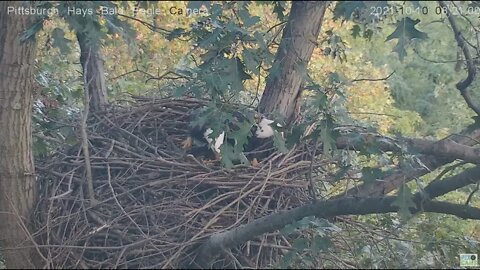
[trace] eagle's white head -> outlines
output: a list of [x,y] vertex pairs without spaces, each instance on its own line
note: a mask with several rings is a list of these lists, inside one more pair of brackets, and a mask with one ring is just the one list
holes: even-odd
[[[271,125],[275,121],[265,118],[266,117],[262,117],[262,118],[258,124],[257,125],[256,134],[254,135],[258,138],[268,138],[274,135],[274,131]],[[279,127],[283,127],[281,125],[277,123],[278,128]]]

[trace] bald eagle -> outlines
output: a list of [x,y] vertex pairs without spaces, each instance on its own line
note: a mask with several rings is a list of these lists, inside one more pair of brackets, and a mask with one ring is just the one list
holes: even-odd
[[[182,148],[187,150],[188,153],[197,157],[200,156],[212,160],[219,160],[220,158],[221,147],[224,143],[228,143],[233,147],[235,147],[237,143],[235,139],[227,139],[225,129],[218,136],[213,136],[213,131],[208,123],[201,126],[194,126],[190,131],[188,138],[182,142]],[[233,114],[233,120],[229,121],[226,125],[230,132],[238,130],[241,125],[245,123],[250,126],[250,133],[248,142],[244,146],[244,152],[251,152],[258,147],[271,140],[274,134],[274,130],[271,125],[275,122],[267,118],[263,115],[257,112],[247,111],[246,115],[236,111]],[[256,157],[252,155],[252,159],[256,164]],[[283,126],[277,123],[278,128]],[[253,123],[249,122],[254,119]]]
[[224,142],[225,138],[225,131],[224,131],[214,139],[212,135],[213,131],[211,128],[202,126],[195,126],[190,130],[190,134],[186,140],[182,142],[182,149],[188,149],[188,153],[197,156],[202,156],[205,158],[218,160],[220,157],[220,148]]
[[[275,121],[265,118],[267,117],[262,116],[258,124],[257,122],[257,127],[255,132],[256,138],[263,139],[272,137],[274,134],[274,130],[271,125],[275,122]],[[283,126],[278,123],[276,124],[278,128],[283,128],[281,127]]]

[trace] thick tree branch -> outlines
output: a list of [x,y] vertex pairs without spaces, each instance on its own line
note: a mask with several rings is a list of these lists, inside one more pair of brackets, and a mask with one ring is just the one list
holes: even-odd
[[[434,180],[425,187],[424,192],[429,195],[427,196],[431,199],[441,196],[448,193],[452,191],[477,182],[480,180],[480,165],[475,167],[471,168],[465,170],[461,173],[441,180],[441,179]],[[415,196],[420,196],[420,193]]]
[[[454,161],[456,158],[448,157],[438,157],[427,155],[419,157],[419,159],[422,165],[418,164],[415,168],[409,169],[395,169],[387,172],[385,177],[379,182],[374,185],[368,184],[362,184],[345,191],[346,195],[359,197],[378,196],[383,194],[387,194],[397,188],[404,183],[411,181],[411,180],[422,176],[444,165]],[[480,139],[480,129],[476,129],[471,132],[468,128],[457,136],[450,136],[451,140],[459,144],[470,146],[475,145]]]
[[476,115],[480,115],[480,107],[472,99],[467,89],[471,84],[474,80],[476,76],[476,68],[465,39],[460,31],[458,27],[455,19],[452,15],[448,7],[444,1],[438,1],[439,5],[445,10],[453,32],[459,48],[461,49],[464,55],[466,61],[468,74],[466,79],[456,84],[457,89],[460,91],[468,106],[478,114]]
[[380,136],[376,136],[369,134],[361,134],[359,138],[357,133],[356,138],[353,139],[346,136],[338,138],[336,142],[336,148],[356,150],[363,148],[370,145],[375,145],[380,151],[388,151],[399,152],[402,150],[399,144],[402,140],[406,144],[411,151],[433,156],[456,159],[460,159],[472,163],[480,163],[480,148],[462,144],[448,138],[437,141],[417,138],[400,138],[396,140],[386,137]]
[[[398,208],[391,205],[396,200],[396,196],[388,196],[390,197],[370,198],[346,198],[327,201],[321,201],[264,217],[231,230],[220,233],[214,235],[199,248],[195,267],[209,268],[210,260],[223,249],[234,247],[263,234],[275,231],[281,229],[285,226],[308,216],[315,216],[325,218],[342,215],[363,215],[367,214],[396,212]],[[451,214],[463,218],[476,219],[480,219],[480,209],[468,206],[441,202],[428,201],[421,205],[421,200],[416,198],[416,209],[423,209],[424,212],[429,212]],[[420,210],[413,210],[414,213]]]
[[480,148],[460,144],[450,139],[446,139],[438,141],[434,141],[423,139],[409,139],[410,146],[422,153],[446,158],[450,158],[459,159],[472,163],[480,163]]

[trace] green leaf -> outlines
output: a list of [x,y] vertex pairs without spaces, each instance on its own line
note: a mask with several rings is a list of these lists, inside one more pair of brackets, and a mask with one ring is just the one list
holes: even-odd
[[267,78],[267,81],[271,80],[275,80],[276,78],[280,76],[281,69],[281,65],[280,62],[276,61],[278,62],[274,62],[272,66],[269,71],[269,74]]
[[33,152],[38,155],[45,155],[48,153],[49,147],[48,143],[45,142],[45,140],[39,138],[35,138],[33,145]]
[[416,208],[416,204],[412,201],[413,196],[409,187],[405,184],[403,184],[400,188],[397,194],[397,198],[395,200],[392,204],[392,206],[395,206],[399,208],[398,213],[402,221],[407,221],[412,215],[410,211],[410,208]]
[[355,38],[362,36],[360,35],[361,29],[359,25],[354,25],[352,28],[352,36]]
[[199,47],[203,48],[207,48],[213,44],[213,45],[217,43],[217,42],[220,38],[221,32],[222,34],[222,30],[221,28],[217,28],[212,32],[211,32],[209,36],[201,41],[199,44]]
[[327,116],[326,119],[322,120],[318,128],[320,129],[319,132],[320,139],[323,144],[323,152],[326,156],[327,155],[331,154],[331,150],[335,149],[336,145],[336,139],[337,135],[333,131],[334,126],[333,119],[331,116]]
[[243,150],[244,145],[248,143],[248,138],[252,136],[251,131],[253,124],[248,121],[242,121],[238,123],[236,123],[236,127],[239,129],[233,132],[232,131],[233,138],[236,142],[235,147],[235,152],[239,153],[243,152],[244,148]]
[[252,79],[252,78],[249,74],[245,72],[245,67],[241,60],[237,57],[228,61],[228,67],[226,70],[225,78],[224,79],[231,84],[231,89],[235,91],[240,91],[244,90],[243,81],[248,79]]
[[280,1],[275,1],[274,4],[273,13],[277,15],[277,17],[280,21],[284,21],[285,19],[285,13],[284,15],[285,10],[284,3],[286,2]]
[[34,40],[36,33],[43,29],[43,20],[39,20],[21,34],[19,39],[21,44],[22,43],[23,43],[30,40]]
[[[255,41],[259,47],[260,50],[267,53],[271,54],[268,49],[268,47],[267,45],[264,37],[263,34],[257,31],[256,30],[253,34]],[[273,57],[272,58],[273,60]]]
[[393,33],[389,35],[385,40],[388,41],[394,39],[398,39],[397,43],[392,52],[397,52],[401,61],[402,61],[407,54],[405,47],[409,44],[411,40],[416,39],[425,39],[428,37],[426,33],[420,31],[415,28],[415,25],[421,21],[419,19],[413,20],[409,17],[406,17],[401,20],[397,22],[397,26]]
[[205,63],[210,61],[218,55],[219,53],[218,51],[212,48],[205,53],[201,55],[200,56],[200,57]]
[[286,236],[287,236],[295,232],[296,230],[296,226],[293,224],[288,224],[279,232],[282,234]]
[[396,38],[401,39],[401,38],[408,39],[410,40],[414,38],[425,39],[428,37],[426,33],[420,31],[415,28],[415,25],[419,23],[420,21],[419,19],[413,20],[409,17],[405,17],[400,21],[397,22],[397,27],[394,32],[387,37],[386,41]]
[[170,32],[165,38],[170,41],[174,40],[173,39],[181,37],[182,35],[186,33],[185,29],[181,28],[176,28]]
[[328,105],[328,96],[323,92],[317,92],[315,96],[313,101],[313,105],[317,108],[322,111],[327,109]]
[[250,49],[245,49],[242,53],[243,58],[243,62],[245,65],[246,69],[254,74],[258,75],[259,74],[259,70],[258,69],[259,63],[255,54],[252,53]]
[[340,73],[336,72],[331,72],[328,76],[328,80],[330,84],[340,84],[344,82],[345,81],[345,77]]
[[[187,9],[199,9],[204,5],[208,8],[210,6],[210,2],[212,1],[188,1]],[[140,2],[142,2],[141,0]]]
[[296,143],[299,143],[305,131],[305,130],[309,124],[310,123],[302,122],[304,123],[297,124],[292,128],[291,132],[288,137],[287,135],[286,143],[286,147],[289,148],[293,147]]
[[332,19],[336,20],[342,17],[348,20],[351,18],[353,13],[357,10],[359,10],[365,8],[365,5],[363,1],[338,1],[333,12],[334,15]]
[[63,30],[59,28],[55,28],[52,32],[53,44],[53,46],[59,48],[62,54],[65,55],[69,53],[70,51],[71,46],[71,42],[70,40],[65,38],[65,34]]
[[422,8],[422,4],[421,6],[420,1],[410,1],[411,4],[416,8]]
[[274,135],[273,137],[274,145],[281,153],[286,154],[288,151],[287,146],[286,148],[285,140],[281,134],[281,133],[275,130],[274,131]]
[[260,17],[256,16],[251,16],[251,15],[248,11],[245,6],[243,6],[239,9],[238,14],[239,16],[243,22],[243,27],[247,28],[252,26],[256,24],[260,21]]
[[328,248],[332,246],[332,243],[329,237],[317,235],[312,239],[311,244],[311,249],[314,254],[318,254],[318,252],[322,251],[326,251]]
[[308,240],[302,237],[303,238],[299,238],[295,239],[291,247],[299,252],[300,252],[304,250],[308,247]]
[[307,216],[296,222],[298,228],[303,229],[304,229],[308,228],[311,223],[314,222],[315,218],[314,216]]
[[370,29],[368,29],[364,31],[363,37],[369,40],[370,41],[373,35],[373,31]]
[[332,146],[334,141],[330,134],[329,130],[327,128],[323,128],[320,132],[321,140],[323,143],[323,153],[329,156],[330,152],[333,148]]
[[174,97],[179,97],[186,93],[188,91],[188,87],[186,86],[179,86],[179,87],[175,89],[174,93]]
[[285,269],[289,268],[289,267],[292,263],[296,254],[293,250],[290,250],[283,256],[281,261],[278,266],[277,269]]
[[114,15],[105,15],[104,17],[107,23],[106,25],[109,33],[111,34],[113,33],[117,33],[121,34],[122,38],[130,45],[132,45],[135,43],[137,32],[133,29],[131,24],[126,21],[120,20],[118,16]]
[[224,142],[220,148],[221,154],[221,161],[224,166],[224,167],[228,169],[233,167],[233,162],[236,158],[234,151],[234,149],[232,145]]

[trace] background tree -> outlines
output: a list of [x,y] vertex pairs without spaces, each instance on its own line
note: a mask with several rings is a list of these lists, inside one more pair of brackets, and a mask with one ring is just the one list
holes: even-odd
[[318,44],[317,42],[323,20],[324,14],[329,2],[293,2],[287,24],[283,32],[282,38],[271,70],[259,105],[259,111],[267,114],[276,113],[289,122],[293,120],[298,116],[301,106],[301,101],[303,84],[307,77],[307,68],[314,49]]
[[107,90],[103,65],[103,60],[101,54],[100,49],[98,44],[93,44],[88,39],[86,33],[77,33],[77,38],[80,48],[80,62],[83,70],[88,72],[84,75],[88,84],[88,90],[90,98],[90,108],[94,111],[98,111],[105,107],[108,103],[107,96]]
[[22,34],[31,27],[34,21],[32,16],[24,16],[7,13],[7,8],[19,9],[21,2],[12,1],[0,2],[0,120],[0,220],[0,239],[1,246],[7,248],[2,251],[8,268],[35,268],[35,263],[32,255],[35,250],[31,248],[33,239],[29,232],[30,222],[30,215],[36,198],[35,175],[32,152],[32,125],[31,121],[32,109],[32,96],[34,85],[34,65],[36,44],[34,40],[21,40]]

